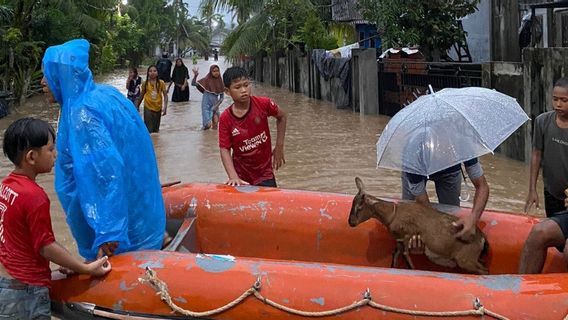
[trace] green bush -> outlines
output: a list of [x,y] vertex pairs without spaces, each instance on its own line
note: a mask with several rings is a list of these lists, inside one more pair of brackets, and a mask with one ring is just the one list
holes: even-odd
[[303,41],[309,49],[324,49],[328,50],[337,48],[338,47],[336,39],[328,33],[323,24],[319,18],[316,14],[312,13],[307,18],[303,26],[300,28],[299,33],[301,41]]
[[104,73],[105,72],[109,72],[113,70],[115,68],[117,60],[117,57],[113,50],[113,46],[110,44],[105,44],[102,48],[101,56],[100,61],[100,66],[99,71]]

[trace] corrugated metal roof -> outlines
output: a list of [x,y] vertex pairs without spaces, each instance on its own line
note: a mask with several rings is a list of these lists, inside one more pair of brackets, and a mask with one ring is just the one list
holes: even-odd
[[338,22],[364,21],[362,16],[357,7],[357,0],[332,0],[332,20]]

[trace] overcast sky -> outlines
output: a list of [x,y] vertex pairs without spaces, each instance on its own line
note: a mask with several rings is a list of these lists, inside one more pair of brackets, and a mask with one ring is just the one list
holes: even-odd
[[[199,11],[199,7],[201,0],[184,0],[185,3],[187,3],[189,8],[190,14],[195,16],[200,17]],[[229,26],[230,25],[231,17],[230,13],[224,12],[219,12],[225,16],[225,21],[227,26]]]

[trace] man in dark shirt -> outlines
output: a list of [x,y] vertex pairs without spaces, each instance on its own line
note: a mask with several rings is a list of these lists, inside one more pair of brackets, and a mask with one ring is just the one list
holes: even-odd
[[162,58],[159,59],[156,64],[158,71],[158,78],[163,81],[167,83],[171,82],[171,69],[173,64],[172,63],[169,58],[169,54],[165,51],[162,55]]

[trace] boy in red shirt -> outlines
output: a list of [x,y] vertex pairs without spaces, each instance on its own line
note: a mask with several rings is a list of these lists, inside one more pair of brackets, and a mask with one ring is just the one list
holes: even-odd
[[37,174],[50,172],[54,164],[56,156],[54,130],[46,121],[30,118],[24,118],[14,122],[5,131],[3,145],[4,154],[15,164],[15,169],[0,183],[0,318],[21,319],[51,319],[49,291],[51,279],[50,261],[63,267],[61,271],[65,273],[75,272],[101,276],[107,273],[111,268],[106,256],[90,263],[85,263],[74,257],[55,240],[50,219],[50,201],[46,193],[35,181]]
[[[260,186],[277,187],[273,169],[277,170],[285,163],[284,154],[284,140],[286,128],[286,113],[277,106],[270,98],[251,96],[251,83],[246,71],[240,67],[231,67],[224,72],[223,79],[226,94],[230,95],[234,103],[221,114],[219,121],[219,142],[221,159],[229,178],[226,184],[233,186],[249,184]],[[272,150],[270,133],[268,122],[268,116],[276,117],[277,121],[277,128],[276,147]]]

